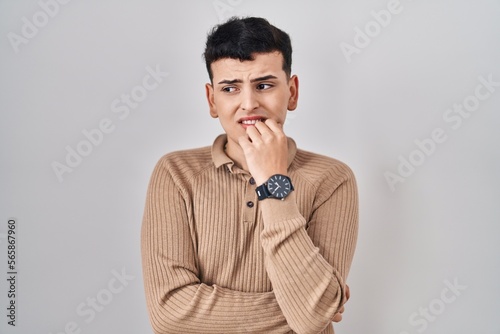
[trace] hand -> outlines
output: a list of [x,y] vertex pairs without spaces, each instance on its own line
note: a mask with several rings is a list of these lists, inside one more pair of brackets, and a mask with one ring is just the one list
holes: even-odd
[[349,300],[350,296],[350,290],[348,285],[346,285],[346,300],[344,304],[339,310],[339,312],[335,314],[335,315],[332,321],[337,323],[341,321],[343,316],[344,315],[342,315],[345,309],[344,307],[345,303]]
[[264,122],[258,122],[254,125],[246,129],[247,136],[243,136],[239,138],[239,143],[243,151],[249,171],[258,185],[262,184],[268,180],[273,174],[287,174],[288,156],[288,145],[287,138],[282,129],[282,126],[272,119],[268,119]]

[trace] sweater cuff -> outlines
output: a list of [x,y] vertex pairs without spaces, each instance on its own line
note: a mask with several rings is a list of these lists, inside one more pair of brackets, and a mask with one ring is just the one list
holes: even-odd
[[[295,191],[292,191],[285,199],[281,200],[272,198],[268,198],[260,201],[261,210],[264,223],[264,225],[279,223],[283,221],[295,219],[299,218],[303,218],[298,208],[296,200]],[[305,226],[305,220],[304,223]]]

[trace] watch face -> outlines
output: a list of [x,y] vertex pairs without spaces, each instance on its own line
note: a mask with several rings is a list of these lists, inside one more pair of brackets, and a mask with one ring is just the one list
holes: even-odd
[[267,183],[267,187],[270,193],[276,198],[283,198],[287,196],[291,191],[292,187],[290,181],[288,177],[281,175],[274,175],[269,179]]

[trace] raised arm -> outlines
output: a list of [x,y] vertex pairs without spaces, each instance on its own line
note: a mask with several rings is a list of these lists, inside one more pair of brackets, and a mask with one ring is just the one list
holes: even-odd
[[350,170],[342,164],[338,167],[325,173],[325,178],[318,187],[316,199],[311,217],[306,220],[299,212],[296,200],[299,193],[306,190],[300,188],[313,186],[303,182],[297,185],[295,191],[283,201],[270,199],[262,201],[262,211],[264,223],[264,229],[261,236],[266,258],[266,267],[278,302],[291,328],[298,333],[318,333],[331,323],[335,316],[346,300],[345,282],[353,256],[357,234],[358,220],[358,204],[355,180]]
[[[264,122],[257,122],[254,127],[247,128],[247,136],[239,137],[239,142],[244,152],[248,167],[258,184],[263,184],[272,174],[290,174],[295,190],[283,200],[268,198],[260,202],[264,226],[261,236],[262,246],[266,255],[266,269],[279,305],[290,327],[297,333],[319,333],[332,322],[346,300],[345,291],[345,280],[353,257],[358,228],[358,201],[356,183],[351,170],[345,165],[332,159],[309,156],[297,163],[296,170],[287,168],[288,142],[281,125],[269,118]],[[298,199],[305,201],[312,201],[312,211],[305,218],[299,210]],[[316,162],[310,162],[314,157]]]

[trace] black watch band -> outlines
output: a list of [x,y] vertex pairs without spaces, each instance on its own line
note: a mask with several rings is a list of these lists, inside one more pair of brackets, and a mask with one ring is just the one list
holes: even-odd
[[258,197],[258,200],[262,200],[268,198],[283,199],[287,197],[294,189],[291,181],[289,177],[284,175],[279,174],[275,174],[268,179],[265,183],[261,185],[256,188],[256,192]]
[[256,191],[258,198],[259,201],[267,198],[272,197],[272,196],[271,192],[270,194],[267,188],[267,183],[264,183],[256,188]]

